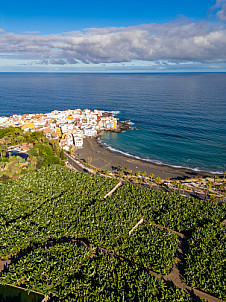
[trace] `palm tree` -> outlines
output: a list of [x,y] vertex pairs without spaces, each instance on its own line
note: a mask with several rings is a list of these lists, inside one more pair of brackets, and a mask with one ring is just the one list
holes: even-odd
[[154,176],[154,175],[155,174],[151,173],[149,175],[149,179],[150,177],[152,182]]
[[131,175],[132,175],[132,171],[133,170],[129,169],[126,171]]
[[119,165],[116,167],[117,171],[120,171],[121,170],[121,166]]
[[91,157],[87,157],[87,160],[89,164],[92,162],[92,157],[90,156]]
[[137,177],[134,177],[133,180],[135,182],[137,182]]
[[146,171],[142,171],[140,174],[144,177],[145,177],[146,173]]
[[104,173],[105,175],[109,175],[110,173],[110,171],[109,170],[105,170]]
[[141,172],[139,171],[138,170],[135,174],[136,176],[140,176]]
[[208,181],[205,186],[206,189],[205,194],[205,202],[208,196],[209,191],[212,187],[213,184],[209,181]]
[[9,137],[4,137],[2,140],[3,145],[8,149],[8,144],[9,146],[10,141]]
[[3,170],[5,166],[5,162],[0,162],[0,170]]
[[158,185],[158,188],[160,188],[160,184],[162,183],[162,179],[158,176],[157,175],[154,179],[156,184]]
[[180,195],[180,191],[182,188],[182,184],[183,183],[179,182],[177,184],[178,193],[177,191],[178,195]]
[[174,185],[174,192],[175,194],[175,189],[177,184],[177,180],[175,179],[172,180],[172,181]]
[[187,186],[183,184],[181,189],[183,190],[183,194],[186,189],[187,191]]
[[200,182],[199,187],[201,188],[202,181],[203,181],[202,177],[199,177],[198,180],[199,184]]
[[38,160],[36,157],[33,157],[31,160],[31,169],[34,170],[37,168]]
[[124,172],[122,171],[120,171],[119,174],[120,177],[123,177],[124,176]]
[[7,151],[7,147],[4,145],[0,145],[0,157],[5,157],[6,151]]

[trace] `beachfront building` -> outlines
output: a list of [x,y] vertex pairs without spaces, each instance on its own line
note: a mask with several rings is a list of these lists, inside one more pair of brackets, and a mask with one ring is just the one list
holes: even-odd
[[101,129],[106,129],[108,130],[112,129],[116,129],[117,127],[117,119],[111,116],[107,116],[109,117],[104,117],[100,120],[99,125]]
[[85,136],[92,137],[97,135],[97,131],[93,128],[84,128],[83,132]]
[[76,148],[82,148],[83,146],[83,138],[81,137],[74,137],[74,144]]

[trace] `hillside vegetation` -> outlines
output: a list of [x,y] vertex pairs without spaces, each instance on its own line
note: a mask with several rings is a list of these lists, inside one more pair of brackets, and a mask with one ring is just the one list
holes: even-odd
[[[26,132],[16,127],[10,127],[6,128],[0,129],[0,181],[7,182],[8,180],[17,178],[19,176],[40,168],[44,166],[48,166],[56,164],[65,165],[63,159],[65,159],[64,152],[59,147],[58,141],[54,140],[49,141],[46,137],[44,133],[36,131],[32,132],[28,131]],[[27,158],[25,159],[20,156],[15,156],[8,152],[11,150],[17,151],[18,149],[19,154],[26,154]],[[19,151],[23,149],[23,152]]]

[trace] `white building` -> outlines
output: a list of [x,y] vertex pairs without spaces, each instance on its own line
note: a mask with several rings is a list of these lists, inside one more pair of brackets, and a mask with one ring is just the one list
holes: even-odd
[[81,148],[83,145],[83,138],[81,137],[74,137],[74,144],[76,148]]
[[85,136],[91,137],[97,135],[97,131],[93,128],[85,128],[83,131]]

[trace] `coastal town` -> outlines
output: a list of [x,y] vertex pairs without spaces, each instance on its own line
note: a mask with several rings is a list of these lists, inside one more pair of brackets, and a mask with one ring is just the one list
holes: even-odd
[[[10,117],[0,116],[0,128],[10,127],[8,126],[19,127],[25,131],[43,131],[48,139],[57,139],[61,148],[67,151],[72,147],[79,148],[83,148],[83,139],[86,137],[94,137],[101,131],[105,130],[117,131],[118,127],[117,118],[115,118],[116,112],[108,112],[100,110],[96,110],[92,111],[88,109],[81,110],[79,109],[71,110],[70,109],[63,111],[55,110],[49,113],[41,114],[26,114],[22,115],[14,114]],[[16,150],[20,152],[24,150]]]

